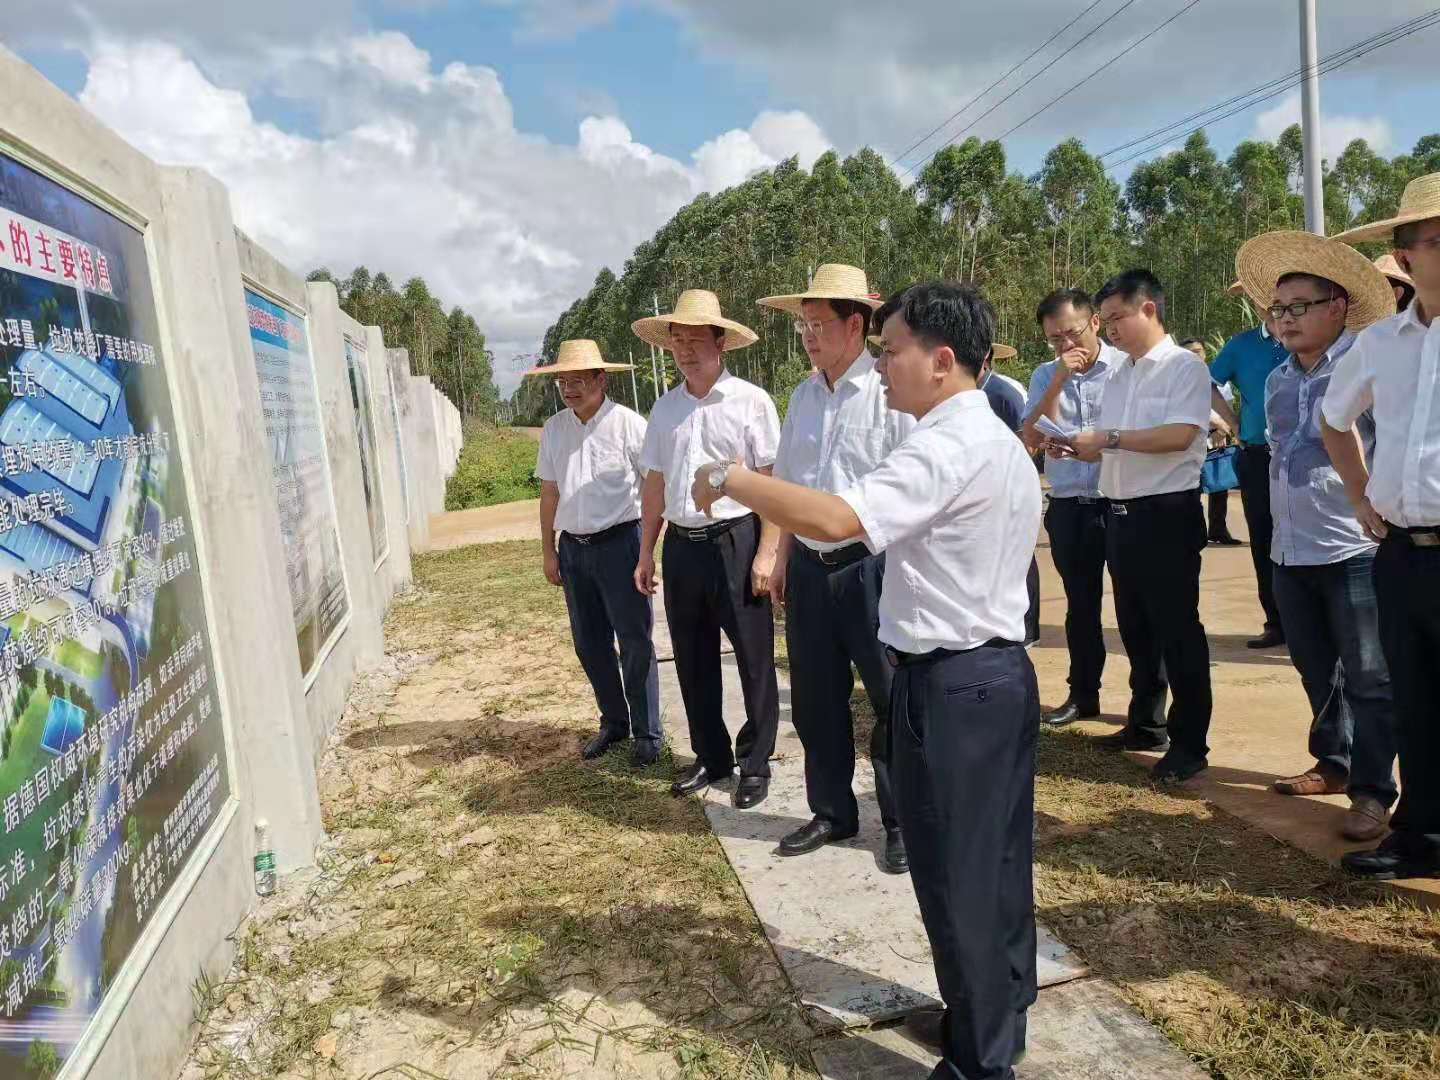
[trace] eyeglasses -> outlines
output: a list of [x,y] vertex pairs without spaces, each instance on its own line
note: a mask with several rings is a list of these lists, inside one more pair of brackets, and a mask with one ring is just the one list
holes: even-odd
[[1287,314],[1298,320],[1304,316],[1311,308],[1330,303],[1340,298],[1332,296],[1327,298],[1304,301],[1299,301],[1288,304],[1273,304],[1267,310],[1267,315],[1273,320],[1277,321]]
[[817,336],[822,333],[825,325],[837,321],[844,321],[839,316],[828,319],[820,320],[811,320],[800,318],[794,320],[794,328],[796,333],[803,336],[807,334]]
[[1047,343],[1058,353],[1068,342],[1081,340],[1090,329],[1090,323],[1081,325],[1063,330],[1057,334],[1046,337]]
[[582,390],[588,387],[591,383],[591,376],[580,376],[582,377],[566,378],[560,377],[555,380],[556,384],[561,391],[572,390]]
[[1424,249],[1435,250],[1440,250],[1440,233],[1435,236],[1421,240],[1417,240],[1407,245],[1403,250],[1420,250]]

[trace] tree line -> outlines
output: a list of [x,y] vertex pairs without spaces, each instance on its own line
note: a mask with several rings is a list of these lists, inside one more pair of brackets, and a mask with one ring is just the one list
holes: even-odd
[[[1251,313],[1224,294],[1233,279],[1235,251],[1247,238],[1267,230],[1304,228],[1301,133],[1294,125],[1273,142],[1249,139],[1222,160],[1203,131],[1193,134],[1180,149],[1137,166],[1122,187],[1079,139],[1068,139],[1051,149],[1033,176],[1008,170],[1003,145],[973,137],[936,153],[907,187],[870,147],[844,159],[827,152],[806,173],[793,158],[718,194],[701,194],[634,251],[618,277],[609,269],[547,330],[542,355],[551,360],[565,338],[594,338],[610,361],[636,363],[635,378],[612,376],[611,395],[646,413],[658,394],[677,380],[628,329],[633,320],[669,306],[684,287],[708,287],[719,294],[726,313],[760,332],[760,342],[729,357],[730,370],[769,389],[782,411],[790,391],[810,370],[787,317],[754,306],[760,296],[800,291],[816,264],[841,261],[866,268],[873,290],[886,294],[925,277],[959,278],[981,286],[997,310],[999,339],[1021,350],[1009,373],[1022,377],[1050,355],[1032,316],[1039,299],[1057,287],[1097,288],[1108,276],[1133,265],[1152,268],[1168,290],[1168,323],[1177,335],[1214,339],[1245,329]],[[1387,159],[1358,139],[1326,167],[1326,220],[1331,232],[1393,213],[1408,180],[1440,169],[1440,134],[1422,137],[1410,153]],[[540,423],[559,407],[545,380],[529,379],[514,397],[516,423]]]
[[486,347],[486,338],[473,317],[456,305],[447,312],[421,277],[410,278],[398,292],[385,272],[373,274],[362,265],[341,279],[324,267],[310,272],[307,281],[327,280],[336,286],[341,309],[362,324],[380,326],[387,346],[408,349],[413,374],[429,376],[437,387],[451,399],[465,416],[493,416],[499,393],[493,379],[493,355]]

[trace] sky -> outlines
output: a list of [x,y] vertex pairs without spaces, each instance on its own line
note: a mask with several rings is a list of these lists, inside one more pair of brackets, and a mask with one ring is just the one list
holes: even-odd
[[[243,4],[163,0],[8,0],[0,40],[143,151],[163,163],[202,166],[228,185],[238,225],[300,274],[323,265],[342,275],[361,263],[398,281],[422,274],[440,299],[474,313],[495,352],[497,381],[508,394],[548,326],[609,266],[618,274],[630,252],[698,193],[723,189],[793,154],[807,167],[822,153],[874,146],[903,174],[952,136],[1005,137],[1010,168],[1031,172],[1054,143],[1075,135],[1098,154],[1300,67],[1295,0],[1005,0],[908,0],[892,6],[837,0],[822,5],[758,0],[251,0]],[[1391,155],[1440,127],[1440,83],[1432,75],[1439,25],[1328,73],[1322,84],[1322,147],[1331,158],[1356,136]],[[1322,57],[1427,12],[1424,0],[1320,0],[1319,47]],[[1273,99],[1207,129],[1222,154],[1244,138],[1272,138],[1300,116],[1298,95],[1281,90]],[[909,148],[1072,21],[1077,20],[1026,65],[908,155]]]

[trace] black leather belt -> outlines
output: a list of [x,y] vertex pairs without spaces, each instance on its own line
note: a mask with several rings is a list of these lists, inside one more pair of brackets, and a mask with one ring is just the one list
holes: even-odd
[[1411,546],[1419,548],[1440,548],[1440,526],[1402,527],[1386,522],[1387,534],[1385,538],[1407,543]]
[[638,523],[638,519],[631,519],[595,533],[589,534],[577,534],[568,532],[562,533],[563,537],[583,545],[602,543],[619,535],[623,532],[634,528]]
[[687,541],[694,542],[709,542],[718,538],[742,523],[755,519],[755,514],[720,521],[708,526],[697,528],[689,528],[669,523],[668,531]]
[[824,551],[818,550],[796,540],[796,546],[803,554],[827,567],[840,567],[852,564],[861,560],[871,554],[864,543],[853,543],[837,549]]
[[1199,492],[1198,488],[1194,490],[1164,493],[1123,500],[1108,499],[1109,511],[1116,516],[1126,516],[1133,510],[1139,510],[1152,507],[1163,507],[1169,505],[1181,505],[1198,497]]
[[1051,495],[1050,502],[1065,502],[1074,503],[1080,505],[1103,505],[1108,501],[1100,496],[1073,496],[1063,497]]
[[884,650],[888,662],[894,669],[926,662],[939,660],[986,648],[1022,647],[1019,642],[1001,638],[993,638],[970,650],[957,650],[938,648],[925,653],[911,653],[903,652],[887,645]]

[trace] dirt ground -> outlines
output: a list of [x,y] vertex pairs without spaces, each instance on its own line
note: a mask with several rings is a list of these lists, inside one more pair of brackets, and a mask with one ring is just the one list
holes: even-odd
[[[398,601],[387,624],[387,663],[358,684],[321,772],[327,841],[316,870],[292,875],[237,933],[238,961],[224,983],[197,986],[197,1041],[182,1080],[450,1078],[812,1078],[812,1032],[697,802],[669,798],[670,757],[636,773],[621,754],[584,765],[577,751],[594,727],[593,704],[570,648],[561,593],[543,583],[535,542],[463,548],[416,559],[416,588]],[[1099,751],[1082,733],[1045,733],[1037,791],[1037,913],[1195,1061],[1219,1077],[1398,1078],[1440,1076],[1440,915],[1403,904],[1383,888],[1348,883],[1334,869],[1187,793],[1156,792],[1131,761]]]

